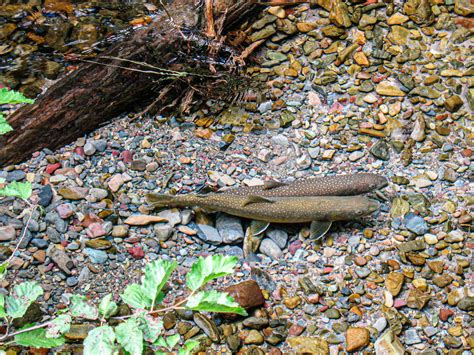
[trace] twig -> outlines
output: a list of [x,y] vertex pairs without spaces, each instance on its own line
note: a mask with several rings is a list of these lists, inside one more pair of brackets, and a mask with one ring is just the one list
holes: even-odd
[[50,321],[42,324],[41,324],[28,328],[24,329],[11,333],[7,333],[0,338],[0,341],[2,341],[7,338],[13,337],[19,334],[20,334],[34,330],[46,327],[53,322]]
[[215,38],[216,37],[216,33],[214,24],[213,7],[213,1],[211,0],[205,0],[205,7],[206,5],[205,11],[207,22],[207,28],[205,33],[204,34],[209,37],[211,38]]
[[26,201],[26,202],[32,209],[21,235],[19,241],[16,246],[14,250],[10,256],[3,264],[7,264],[7,268],[9,266],[8,265],[15,256],[15,254],[19,249],[19,248],[26,236],[29,225],[31,221],[32,217],[38,206],[39,205],[33,205]]

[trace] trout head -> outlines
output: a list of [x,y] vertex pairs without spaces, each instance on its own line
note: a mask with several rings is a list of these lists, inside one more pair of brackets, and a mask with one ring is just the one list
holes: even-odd
[[371,214],[379,209],[380,205],[377,201],[365,197],[359,196],[354,196],[352,197],[347,197],[343,205],[339,206],[336,213],[331,217],[334,217],[334,220],[348,220],[357,219],[363,216]]
[[374,190],[378,190],[388,186],[388,182],[386,178],[380,175],[372,174],[368,180],[368,185],[370,189],[370,191]]

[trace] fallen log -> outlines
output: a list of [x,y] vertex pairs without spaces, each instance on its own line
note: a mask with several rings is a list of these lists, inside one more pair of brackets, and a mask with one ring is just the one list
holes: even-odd
[[[232,47],[213,38],[218,30],[210,28],[215,26],[225,33],[256,10],[257,6],[251,1],[243,0],[233,1],[234,5],[216,7],[213,18],[209,20],[209,12],[201,2],[193,0],[173,0],[150,26],[137,32],[130,38],[115,45],[104,53],[94,58],[78,58],[81,62],[76,70],[60,80],[39,97],[33,105],[24,106],[9,117],[8,121],[14,130],[8,134],[0,137],[0,166],[17,163],[27,158],[34,152],[44,148],[55,149],[71,142],[123,113],[128,112],[137,106],[144,107],[153,103],[162,108],[175,107],[181,100],[184,106],[189,105],[195,94],[207,98],[219,83],[225,82],[225,72],[229,70],[229,59],[239,53]],[[214,58],[209,62],[209,49],[212,45]]]

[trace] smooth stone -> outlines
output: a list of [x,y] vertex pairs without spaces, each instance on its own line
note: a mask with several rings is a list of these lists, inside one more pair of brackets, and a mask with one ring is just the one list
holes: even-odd
[[280,249],[284,249],[287,243],[288,239],[288,234],[286,231],[277,229],[272,229],[266,233],[269,238],[275,242]]
[[404,219],[404,223],[407,229],[412,232],[418,235],[422,235],[429,232],[430,229],[424,218],[413,213],[409,213],[405,215]]
[[393,355],[405,354],[405,350],[402,344],[398,338],[393,331],[389,329],[383,334],[378,338],[374,345],[375,351],[376,354]]
[[260,245],[260,251],[264,254],[270,257],[275,260],[279,260],[282,256],[283,253],[279,246],[271,239],[270,238],[266,238],[264,239],[263,239]]
[[216,228],[224,243],[227,244],[234,244],[242,242],[244,238],[244,233],[240,219],[236,217],[223,214],[219,214],[216,219]]
[[329,346],[326,340],[318,337],[294,337],[292,338],[288,338],[287,342],[294,351],[298,353],[303,353],[323,355],[329,354]]
[[369,344],[370,340],[370,332],[365,328],[361,328],[356,327],[352,328],[348,328],[346,335],[346,350],[350,352],[359,350],[365,347]]
[[208,243],[216,245],[222,244],[223,242],[222,238],[219,233],[217,229],[211,226],[203,224],[197,224],[198,228],[201,233],[198,233],[198,236],[202,239]]
[[15,239],[16,236],[16,232],[14,227],[12,226],[0,226],[0,241],[7,241]]
[[154,225],[153,229],[155,233],[156,237],[159,241],[164,242],[168,240],[171,236],[174,229],[175,228],[171,225],[167,223],[163,224],[158,224]]
[[51,187],[51,185],[47,184],[41,188],[39,193],[38,194],[39,199],[38,204],[43,207],[45,207],[49,206],[53,198],[53,191]]
[[90,259],[92,263],[99,264],[103,264],[107,261],[108,257],[106,252],[101,250],[98,250],[90,248],[84,248],[84,252]]

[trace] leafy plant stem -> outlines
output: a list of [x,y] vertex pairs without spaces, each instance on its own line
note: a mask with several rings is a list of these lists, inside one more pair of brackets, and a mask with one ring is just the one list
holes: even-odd
[[14,250],[11,255],[4,263],[8,265],[14,257],[20,246],[26,236],[28,228],[34,213],[38,207],[38,205],[33,205],[27,201],[26,200],[27,203],[32,209],[26,223],[21,236]]
[[6,344],[2,343],[1,342],[2,341],[5,339],[16,336],[16,335],[31,331],[37,329],[43,328],[48,326],[51,322],[50,321],[48,322],[33,326],[29,328],[23,329],[12,333],[8,333],[8,329],[7,328],[7,333],[3,335],[0,339],[0,343],[0,345],[4,345]]

